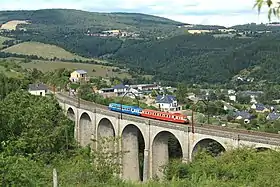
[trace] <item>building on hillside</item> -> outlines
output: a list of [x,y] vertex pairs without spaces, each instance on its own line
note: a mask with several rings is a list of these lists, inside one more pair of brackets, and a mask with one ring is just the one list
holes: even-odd
[[244,120],[244,123],[250,123],[251,119],[253,119],[254,116],[249,113],[250,112],[244,111],[238,111],[234,112],[234,115],[235,119],[240,120]]
[[76,70],[72,72],[69,79],[70,79],[71,82],[75,82],[86,81],[88,80],[87,73],[85,70]]
[[261,112],[262,113],[266,112],[270,112],[270,109],[269,109],[264,105],[260,103],[256,103],[258,104],[253,104],[251,107],[251,109],[253,109],[257,112]]
[[237,100],[236,95],[229,95],[228,97],[230,98],[228,99],[234,102],[236,102],[236,98]]
[[223,102],[224,105],[223,108],[225,111],[237,111],[237,109],[229,104],[230,103]]
[[110,36],[116,36],[114,37],[121,35],[121,31],[119,30],[106,30],[108,31],[103,31],[101,32]]
[[192,34],[196,34],[209,33],[213,31],[210,30],[188,30],[188,33]]
[[269,113],[266,118],[268,120],[279,120],[280,118],[280,114],[275,112],[271,112],[273,113]]
[[178,106],[178,103],[176,97],[171,95],[158,95],[156,98],[156,103],[160,110],[163,111],[176,111],[180,109]]
[[140,91],[144,91],[155,90],[159,90],[160,88],[161,87],[156,84],[140,84],[136,85],[125,85],[128,86],[131,88],[136,89]]
[[38,83],[34,84],[29,84],[29,87],[28,92],[33,95],[44,96],[48,93],[48,87],[45,85],[41,83],[36,84]]
[[117,96],[120,96],[124,94],[129,91],[129,87],[122,84],[118,84],[120,85],[117,85],[113,87],[114,93],[116,93]]

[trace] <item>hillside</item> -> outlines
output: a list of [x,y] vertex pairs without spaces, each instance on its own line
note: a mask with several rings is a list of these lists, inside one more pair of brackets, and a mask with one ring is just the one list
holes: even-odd
[[30,25],[23,25],[31,31],[37,31],[41,32],[52,31],[56,31],[60,29],[65,29],[65,32],[69,31],[80,32],[84,32],[88,30],[92,32],[98,32],[106,30],[119,29],[125,29],[129,31],[149,33],[157,32],[162,33],[167,33],[177,28],[175,26],[182,23],[164,18],[142,14],[132,13],[103,13],[89,12],[77,10],[61,9],[43,9],[45,10],[27,11],[0,11],[0,22],[4,23],[13,20],[29,20]]
[[[10,20],[28,20],[30,24],[17,26],[18,28],[23,27],[26,31],[19,30],[5,33],[5,36],[13,38],[25,42],[11,47],[4,51],[29,54],[34,54],[47,57],[70,58],[76,58],[76,56],[68,53],[69,52],[83,57],[92,58],[99,58],[111,61],[119,65],[130,68],[139,74],[145,74],[154,75],[154,80],[161,81],[195,83],[224,83],[232,80],[243,72],[247,72],[246,77],[254,78],[257,80],[277,82],[280,78],[278,61],[280,44],[278,31],[270,33],[258,34],[246,34],[245,37],[234,36],[230,37],[213,37],[211,33],[198,35],[191,35],[186,32],[190,29],[201,29],[218,31],[221,26],[190,25],[177,22],[167,19],[143,14],[125,13],[95,13],[76,10],[46,9],[47,10],[29,11],[8,11],[0,12],[0,20],[4,23]],[[98,35],[109,29],[138,33],[137,37],[102,35]],[[243,30],[260,31],[267,27],[264,25],[258,25],[250,24],[232,27],[238,30]],[[34,42],[39,42],[52,45],[56,45],[56,47],[47,45],[34,46]],[[27,44],[28,47],[20,47]]]
[[21,20],[11,20],[13,21],[9,21],[1,25],[1,29],[10,30],[16,30],[17,26],[21,24],[29,24],[28,22]]
[[1,49],[5,46],[7,45],[4,45],[4,42],[9,40],[13,40],[13,38],[3,37],[5,36],[0,36],[0,49]]
[[75,59],[80,60],[87,60],[87,59],[77,55],[75,55],[67,51],[62,48],[58,47],[54,45],[45,44],[37,42],[24,42],[12,46],[2,50],[2,52],[14,53],[16,54],[31,55],[35,55],[39,57],[42,57],[46,59],[51,59],[55,57],[60,59],[71,60]]
[[55,70],[64,68],[71,71],[73,70],[82,69],[88,72],[88,76],[93,77],[98,77],[109,78],[116,77],[124,79],[122,78],[131,78],[131,75],[124,71],[123,70],[116,72],[113,70],[117,68],[115,67],[107,66],[96,64],[80,63],[66,62],[62,62],[58,61],[54,62],[38,60],[33,60],[32,62],[24,63],[19,63],[22,67],[27,69],[31,69],[35,68],[43,72],[53,71]]
[[[116,63],[120,62],[137,71],[141,70],[150,74],[155,75],[155,78],[159,80],[173,81],[189,83],[199,83],[203,82],[214,83],[223,83],[231,81],[234,76],[244,69],[253,70],[248,76],[257,80],[268,80],[274,82],[280,81],[280,65],[277,60],[280,58],[279,47],[280,49],[279,35],[264,36],[260,38],[249,38],[245,39],[237,38],[215,38],[209,35],[199,36],[189,36],[179,36],[165,40],[147,42],[122,48],[111,57]],[[255,66],[259,66],[261,68],[254,69]]]
[[279,26],[275,26],[272,24],[260,24],[252,23],[250,24],[237,25],[230,27],[233,29],[235,29],[241,31],[245,30],[246,31],[254,31],[252,32],[259,31],[270,31],[277,32],[275,31],[279,32],[280,31],[280,27]]

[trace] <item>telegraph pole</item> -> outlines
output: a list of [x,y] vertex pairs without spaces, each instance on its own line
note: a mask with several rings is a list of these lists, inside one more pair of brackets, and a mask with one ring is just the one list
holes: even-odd
[[[129,93],[132,93],[136,99],[137,100],[138,108],[140,107],[139,99],[136,95],[135,93],[131,92],[132,91],[127,91],[123,96],[121,99],[121,103],[120,101],[121,107],[121,114],[120,115],[122,120],[122,112],[123,100],[125,96]],[[128,89],[130,90],[130,88]]]
[[192,108],[192,123],[191,121],[192,125],[191,123],[192,130],[192,133],[194,133],[194,112]]

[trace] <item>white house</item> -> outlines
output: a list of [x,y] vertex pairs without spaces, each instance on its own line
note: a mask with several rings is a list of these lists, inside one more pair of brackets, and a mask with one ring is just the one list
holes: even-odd
[[138,89],[139,91],[146,90],[156,90],[161,89],[159,88],[161,87],[156,84],[140,84],[136,85],[125,85],[127,86],[134,89]]
[[127,91],[128,93],[129,87],[122,84],[118,84],[120,85],[117,85],[113,87],[114,93],[116,93],[117,97],[118,96],[125,94]]
[[229,95],[229,100],[236,102],[236,95]]
[[156,99],[156,103],[157,105],[161,110],[162,111],[177,111],[179,107],[178,108],[178,103],[175,97],[171,95],[158,95]]
[[127,93],[127,96],[133,98],[135,98],[135,96],[139,98],[143,98],[144,95],[136,89],[132,88],[129,88],[128,91],[130,93]]
[[229,89],[228,91],[228,95],[232,95],[236,93],[236,91],[232,89]]
[[37,84],[29,84],[29,87],[28,92],[33,95],[37,95],[44,96],[47,94],[48,90],[47,86],[43,84],[39,83]]

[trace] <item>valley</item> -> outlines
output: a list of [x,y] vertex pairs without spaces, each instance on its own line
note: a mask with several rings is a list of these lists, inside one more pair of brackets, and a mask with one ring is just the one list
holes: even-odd
[[[138,13],[100,13],[69,9],[41,9],[37,10],[0,11],[0,164],[0,183],[4,186],[50,186],[56,182],[61,186],[179,186],[272,186],[279,183],[279,161],[280,155],[273,147],[267,146],[267,141],[279,146],[277,139],[269,139],[280,133],[280,63],[280,27],[279,23],[237,25],[230,27],[215,25],[187,24],[156,16]],[[120,114],[108,116],[110,103],[118,103],[126,106],[126,112],[135,111],[136,106],[141,108],[141,115],[134,118],[141,122],[130,120],[134,117]],[[158,121],[141,118],[142,112],[149,108],[153,116],[161,111],[161,115],[165,120]],[[122,169],[131,167],[135,169],[125,171],[138,177],[141,181],[123,181],[124,173]],[[184,123],[169,123],[165,130],[166,118],[174,120],[172,116],[184,119]],[[253,140],[260,146],[243,147],[243,142]],[[156,176],[156,164],[164,166],[162,176]],[[70,99],[68,108],[65,98],[60,99],[60,104],[56,98],[58,92]],[[207,133],[200,137],[202,126]],[[261,138],[253,137],[252,134],[262,134]],[[105,117],[98,117],[97,110]],[[225,134],[231,130],[234,134]],[[240,131],[246,132],[240,137]],[[153,129],[153,121],[157,125]],[[236,149],[231,149],[231,143]]]
[[[71,10],[51,9],[53,10],[24,11],[7,14],[7,12],[0,12],[0,19],[4,23],[12,18],[16,20],[20,18],[28,21],[31,24],[19,24],[16,31],[2,30],[2,37],[9,37],[16,41],[1,52],[14,53],[28,55],[36,55],[45,58],[64,60],[109,62],[121,68],[126,67],[138,74],[153,75],[155,81],[165,82],[169,84],[183,82],[189,84],[197,83],[222,84],[232,81],[242,72],[247,71],[247,76],[242,78],[258,81],[276,82],[280,80],[277,60],[279,56],[277,52],[279,45],[279,27],[271,25],[257,25],[251,24],[234,26],[230,28],[219,26],[196,25],[184,24],[163,18],[141,14],[119,13],[108,14]],[[209,29],[211,32],[190,34],[190,31]],[[130,37],[126,33],[137,33],[137,38]],[[106,31],[112,32],[108,35],[102,35]],[[228,36],[226,32],[238,34]],[[243,35],[238,36],[239,32]]]

